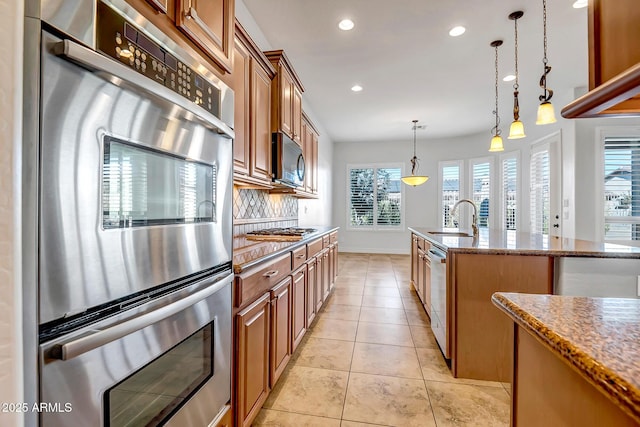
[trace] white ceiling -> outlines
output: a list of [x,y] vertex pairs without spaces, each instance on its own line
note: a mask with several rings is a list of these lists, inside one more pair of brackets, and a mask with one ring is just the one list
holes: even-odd
[[[362,141],[384,141],[412,138],[411,119],[417,119],[428,126],[419,139],[432,139],[486,132],[488,136],[493,125],[494,85],[494,52],[489,42],[502,38],[505,42],[499,49],[500,100],[499,107],[503,133],[507,133],[512,117],[513,83],[502,82],[502,77],[514,71],[514,23],[507,17],[512,11],[523,10],[525,15],[518,22],[521,119],[526,123],[534,123],[540,90],[538,83],[542,70],[542,0],[281,0],[243,0],[273,49],[284,49],[305,86],[304,98],[332,140],[339,142]],[[548,78],[548,87],[560,94],[588,84],[587,35],[587,9],[572,9],[573,0],[548,0],[548,59],[553,69]],[[337,29],[337,23],[347,16],[355,22],[354,30],[345,32]],[[468,30],[460,37],[449,37],[448,30],[457,25],[464,25]],[[356,83],[364,87],[363,92],[355,93],[349,89]],[[562,105],[555,105],[558,116]]]

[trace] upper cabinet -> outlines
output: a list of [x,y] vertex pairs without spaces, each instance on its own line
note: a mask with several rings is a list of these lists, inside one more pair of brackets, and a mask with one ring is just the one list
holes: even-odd
[[225,71],[230,73],[232,69],[232,55],[234,36],[234,21],[235,5],[234,0],[176,0],[176,25],[197,45],[210,57],[220,65]]
[[318,132],[313,124],[303,112],[302,115],[303,151],[303,156],[305,160],[305,167],[304,191],[311,196],[317,196],[318,166],[318,140],[319,136]]
[[276,70],[276,75],[273,86],[271,106],[271,131],[276,132],[281,131],[287,135],[302,147],[302,94],[304,90],[301,82],[283,51],[282,50],[266,51],[264,53]]
[[234,183],[240,185],[247,185],[268,188],[272,188],[271,125],[271,92],[272,82],[275,72],[269,61],[259,49],[240,24],[236,22],[236,38],[233,59],[233,72],[229,84],[234,91],[235,97],[235,111],[234,116],[235,128],[234,151]]
[[589,92],[565,107],[562,111],[562,116],[566,118],[629,116],[640,116],[640,24],[640,10],[637,0],[589,0]]
[[187,50],[206,60],[221,77],[226,73],[232,73],[232,54],[234,46],[234,30],[235,0],[125,0],[147,19],[160,29],[173,41]]

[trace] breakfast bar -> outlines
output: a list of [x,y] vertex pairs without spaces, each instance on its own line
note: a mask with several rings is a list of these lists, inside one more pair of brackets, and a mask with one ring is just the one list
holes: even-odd
[[511,426],[577,425],[582,426],[635,426],[640,424],[640,365],[637,360],[640,349],[640,300],[634,299],[577,297],[507,293],[495,293],[491,301],[513,321],[514,341]]

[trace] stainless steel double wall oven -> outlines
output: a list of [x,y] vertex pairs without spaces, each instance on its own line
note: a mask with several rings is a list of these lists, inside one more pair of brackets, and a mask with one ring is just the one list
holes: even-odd
[[37,41],[38,55],[26,54],[25,68],[38,71],[38,89],[31,92],[38,108],[24,115],[38,121],[34,139],[37,236],[34,267],[37,272],[38,375],[37,400],[60,410],[42,411],[37,415],[41,426],[89,426],[208,425],[230,399],[232,247],[232,179],[233,91],[122,0],[42,0],[27,7],[26,31],[26,48]]

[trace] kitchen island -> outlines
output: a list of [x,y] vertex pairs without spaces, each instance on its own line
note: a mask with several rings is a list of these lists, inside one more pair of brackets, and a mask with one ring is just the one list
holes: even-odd
[[[510,322],[491,305],[491,295],[495,292],[519,292],[537,294],[551,294],[556,292],[559,273],[566,259],[590,258],[594,262],[607,258],[617,262],[627,261],[636,265],[640,255],[640,248],[523,233],[482,229],[476,238],[462,230],[409,227],[412,234],[412,245],[423,246],[421,253],[428,254],[432,248],[447,255],[443,260],[446,272],[444,279],[439,280],[434,268],[437,264],[426,265],[419,262],[412,264],[419,270],[413,286],[425,290],[427,279],[432,278],[435,282],[429,283],[432,295],[422,292],[423,297],[433,297],[433,301],[444,301],[445,309],[432,313],[437,304],[423,300],[425,307],[431,306],[432,328],[437,338],[441,323],[446,333],[446,340],[439,340],[443,353],[451,358],[451,369],[454,377],[506,382],[511,382],[513,329]],[[428,267],[432,272],[425,272]],[[444,311],[447,315],[439,316]]]
[[574,297],[548,295],[536,295],[505,293],[495,293],[492,298],[493,303],[511,319],[514,331],[514,373],[512,387],[512,426],[528,426],[571,425],[588,426],[640,426],[640,365],[637,358],[640,353],[640,300],[632,299]]

